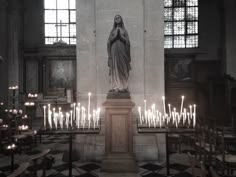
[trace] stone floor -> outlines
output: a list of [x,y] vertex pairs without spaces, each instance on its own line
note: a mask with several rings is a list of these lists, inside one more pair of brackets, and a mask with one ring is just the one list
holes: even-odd
[[[49,136],[46,135],[42,137],[42,142],[30,150],[25,150],[24,153],[15,155],[15,162],[16,166],[30,159],[30,156],[38,153],[45,149],[50,148],[51,150],[49,156],[54,157],[54,162],[52,168],[49,170],[47,170],[47,177],[64,177],[68,176],[68,168],[67,164],[64,160],[63,156],[68,148],[68,137],[66,136],[51,135]],[[166,177],[166,169],[165,164],[160,164],[157,162],[139,162],[138,164],[139,168],[139,172],[136,174],[125,173],[119,174],[112,174],[104,173],[100,171],[100,162],[82,162],[79,160],[73,163],[75,169],[73,169],[73,175],[79,177],[93,177],[97,176],[102,177],[141,177],[139,176],[148,177]],[[172,153],[170,156],[170,170],[171,176],[176,177],[191,177],[191,170],[186,153]],[[10,173],[10,167],[9,169],[10,161],[10,157],[2,154],[0,154],[0,177],[1,177],[1,173],[7,175]],[[38,176],[42,173],[39,169]],[[198,167],[195,168],[199,171]],[[76,158],[75,156],[72,157]]]

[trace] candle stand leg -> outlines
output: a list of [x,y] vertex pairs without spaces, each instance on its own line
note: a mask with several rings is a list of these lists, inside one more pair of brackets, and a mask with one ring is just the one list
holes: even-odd
[[11,170],[13,173],[14,169],[14,152],[11,152]]
[[168,140],[168,132],[165,133],[166,141],[166,166],[167,172],[167,176],[170,176],[169,165],[169,152],[168,143],[169,145]]
[[70,134],[69,137],[69,177],[72,177],[72,134]]

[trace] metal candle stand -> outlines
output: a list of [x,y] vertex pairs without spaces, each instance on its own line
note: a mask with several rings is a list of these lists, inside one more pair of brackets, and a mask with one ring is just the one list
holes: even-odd
[[137,125],[137,129],[138,133],[143,133],[147,134],[150,133],[154,134],[152,133],[161,134],[165,134],[166,144],[165,149],[166,147],[166,162],[167,176],[170,176],[169,161],[169,152],[168,143],[169,145],[168,140],[168,135],[171,134],[175,133],[176,134],[191,134],[195,133],[195,129],[193,128],[167,128],[169,127],[163,128],[152,128],[141,126],[143,127],[139,127],[138,122]]
[[99,127],[95,128],[89,128],[91,129],[86,128],[72,129],[63,129],[59,130],[51,129],[53,130],[48,130],[44,128],[40,129],[37,134],[41,137],[41,135],[68,135],[69,137],[69,160],[68,164],[69,172],[69,177],[72,177],[72,141],[73,135],[80,134],[99,134],[101,129],[101,118],[99,122],[100,123]]

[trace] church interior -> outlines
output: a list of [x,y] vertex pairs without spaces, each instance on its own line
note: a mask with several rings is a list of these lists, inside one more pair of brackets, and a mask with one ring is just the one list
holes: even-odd
[[141,177],[236,177],[236,22],[236,0],[85,0],[0,0],[0,177]]

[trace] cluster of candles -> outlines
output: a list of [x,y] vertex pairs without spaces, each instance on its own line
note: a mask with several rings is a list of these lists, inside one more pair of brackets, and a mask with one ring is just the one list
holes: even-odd
[[18,126],[18,130],[28,130],[29,128],[29,126],[27,125],[20,125],[22,126]]
[[183,107],[184,103],[184,96],[181,97],[181,103],[179,112],[174,106],[173,109],[171,104],[168,104],[168,110],[166,110],[166,107],[165,98],[163,95],[162,99],[163,105],[163,109],[162,111],[157,109],[155,104],[152,105],[150,109],[147,109],[147,102],[148,101],[144,100],[144,110],[142,111],[141,107],[138,107],[139,119],[139,123],[142,125],[146,125],[150,128],[153,127],[155,128],[160,127],[158,128],[166,127],[170,127],[170,126],[178,128],[180,125],[190,127],[195,127],[196,123],[196,106],[195,104],[191,105],[190,104],[188,109]]
[[51,106],[49,103],[47,106],[43,106],[44,122],[44,129],[47,129],[47,125],[48,123],[50,129],[52,129],[54,123],[55,129],[61,128],[62,129],[77,128],[85,128],[87,129],[94,128],[94,129],[99,126],[100,114],[100,108],[91,111],[91,107],[90,103],[91,93],[88,93],[88,103],[87,110],[86,112],[86,108],[79,103],[73,103],[71,106],[72,109],[68,112],[63,112],[60,106],[57,111],[56,108],[51,108]]
[[8,125],[4,124],[5,125],[1,125],[3,126],[1,127],[8,128]]
[[5,108],[5,112],[8,112],[14,114],[22,114],[24,112],[20,109],[18,110],[16,109],[8,109],[10,110],[6,109]]
[[25,114],[22,118],[23,119],[27,119],[29,117]]
[[36,104],[33,102],[25,102],[24,105],[27,106],[34,106]]
[[17,148],[16,147],[16,146],[13,142],[12,144],[7,146],[7,148],[8,150],[13,149]]
[[7,89],[12,90],[16,90],[20,88],[16,85],[17,86],[11,86]]
[[38,96],[38,94],[36,94],[28,93],[28,98],[37,98]]

